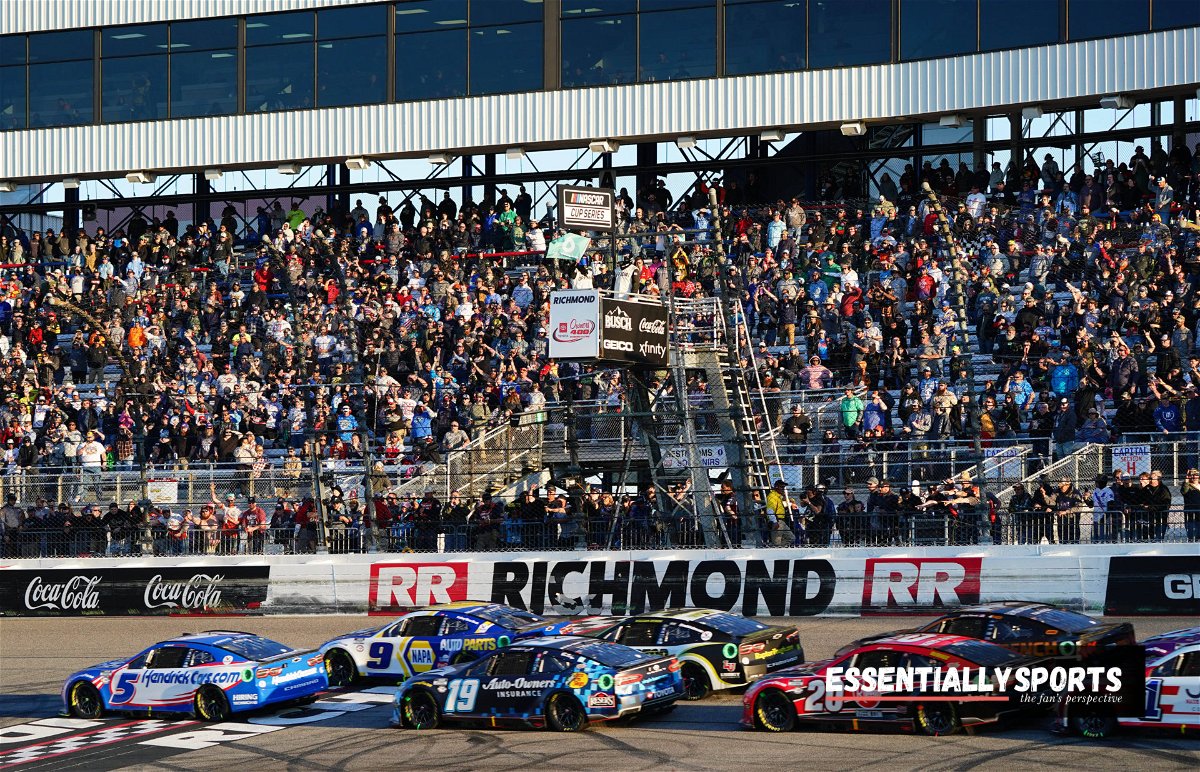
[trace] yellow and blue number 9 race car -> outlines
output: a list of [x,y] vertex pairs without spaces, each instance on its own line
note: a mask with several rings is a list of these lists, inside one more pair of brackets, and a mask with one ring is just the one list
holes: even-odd
[[569,621],[555,622],[532,613],[500,604],[469,602],[458,602],[438,605],[411,611],[383,625],[350,633],[325,643],[319,649],[327,665],[331,686],[345,686],[360,678],[406,678],[446,665],[472,661],[519,639],[553,634]]

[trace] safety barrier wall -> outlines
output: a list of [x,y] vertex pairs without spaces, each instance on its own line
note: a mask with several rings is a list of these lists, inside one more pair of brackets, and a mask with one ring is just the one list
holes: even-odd
[[450,601],[496,601],[550,615],[637,613],[678,606],[708,607],[761,616],[920,614],[981,602],[1016,599],[1051,603],[1090,613],[1200,615],[1200,549],[1196,544],[1116,545],[882,549],[715,551],[645,551],[512,553],[317,555],[301,563],[289,556],[256,556],[14,561],[0,570],[0,614],[11,616],[133,614],[274,613],[395,613],[407,607]]

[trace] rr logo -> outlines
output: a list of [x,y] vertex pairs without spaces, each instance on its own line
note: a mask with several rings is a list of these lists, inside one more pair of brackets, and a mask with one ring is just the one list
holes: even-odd
[[941,608],[978,604],[980,597],[980,577],[982,557],[967,558],[871,558],[866,561],[862,602],[862,612],[933,610]]
[[468,562],[451,562],[447,563],[372,563],[369,590],[369,610],[374,611],[385,611],[466,600],[468,596]]

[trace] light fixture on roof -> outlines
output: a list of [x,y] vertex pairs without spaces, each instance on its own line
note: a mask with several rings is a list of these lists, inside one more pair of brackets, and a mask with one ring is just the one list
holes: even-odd
[[17,186],[16,183],[10,180],[0,180],[0,192],[14,192]]
[[970,121],[966,116],[959,114],[949,114],[941,117],[939,121],[940,126],[950,128],[960,128]]
[[295,175],[300,173],[301,167],[299,163],[285,163],[277,166],[276,171],[281,174],[288,175]]
[[65,189],[78,189],[80,186],[80,182],[79,178],[72,177],[68,177],[63,179],[62,184]]
[[453,155],[446,152],[430,153],[427,158],[428,162],[432,164],[449,164],[453,159]]
[[1110,109],[1132,109],[1137,105],[1137,101],[1133,96],[1126,94],[1118,94],[1104,97],[1100,99],[1100,107]]
[[346,159],[345,165],[348,169],[356,171],[363,171],[370,167],[372,163],[370,159],[363,157],[351,157]]
[[509,160],[521,160],[526,157],[526,153],[523,147],[510,147],[505,150],[505,157]]
[[594,153],[609,153],[617,151],[621,145],[618,141],[609,139],[599,140],[590,142],[588,146],[590,151]]
[[861,136],[865,134],[867,129],[866,124],[860,121],[858,122],[849,122],[841,124],[840,129],[841,134],[845,136]]
[[203,170],[203,176],[206,180],[213,181],[220,179],[224,172],[219,168],[207,168]]
[[695,136],[688,135],[678,137],[675,141],[676,146],[680,149],[690,149],[696,147],[697,143],[697,140]]
[[1034,120],[1042,117],[1044,113],[1043,109],[1037,105],[1029,106],[1022,109],[1022,118],[1028,120]]
[[782,141],[785,136],[784,130],[776,128],[777,129],[769,129],[761,132],[759,136],[761,141],[773,142]]
[[152,183],[156,180],[156,176],[154,173],[146,171],[134,171],[126,174],[126,178],[127,182],[137,184],[145,184]]

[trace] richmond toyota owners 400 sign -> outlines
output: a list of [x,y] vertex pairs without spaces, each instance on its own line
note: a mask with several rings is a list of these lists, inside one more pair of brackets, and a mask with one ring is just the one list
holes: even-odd
[[594,358],[598,357],[600,342],[599,320],[600,314],[600,293],[596,290],[562,290],[551,293],[550,304],[549,357],[557,359]]

